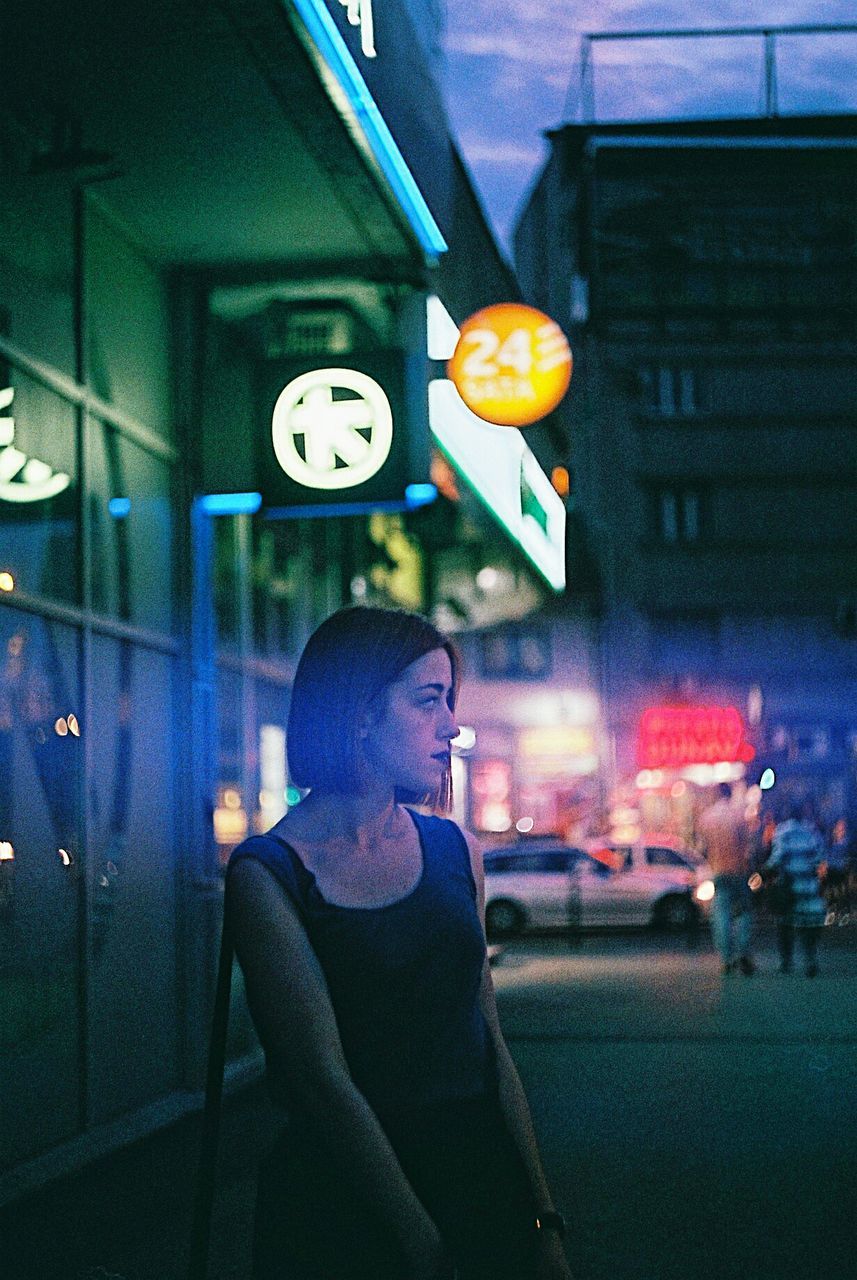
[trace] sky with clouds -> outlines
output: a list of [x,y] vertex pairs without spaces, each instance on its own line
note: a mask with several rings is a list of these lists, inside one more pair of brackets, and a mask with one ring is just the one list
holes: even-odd
[[[566,121],[584,119],[580,77],[581,35],[596,32],[857,23],[855,0],[708,0],[703,11],[689,0],[446,0],[446,90],[450,119],[485,206],[503,245],[507,247],[514,218],[547,152],[541,131]],[[601,121],[758,113],[763,101],[763,41],[758,37],[594,42],[592,58],[595,118]],[[778,38],[777,82],[780,113],[857,110],[857,31],[827,35],[791,35]]]

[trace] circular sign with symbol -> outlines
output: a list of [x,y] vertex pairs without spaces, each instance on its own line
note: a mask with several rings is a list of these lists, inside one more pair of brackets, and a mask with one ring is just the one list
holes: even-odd
[[332,490],[347,489],[362,484],[378,472],[389,455],[393,436],[393,418],[389,400],[380,385],[367,375],[351,369],[327,368],[302,374],[286,385],[275,403],[272,420],[272,444],[278,463],[285,473],[298,483],[311,489]]
[[467,406],[482,419],[498,424],[518,427],[529,425],[544,417],[560,403],[569,385],[572,369],[572,357],[569,345],[559,326],[545,314],[529,306],[508,303],[488,307],[474,314],[462,325],[456,349],[447,366],[447,373]]

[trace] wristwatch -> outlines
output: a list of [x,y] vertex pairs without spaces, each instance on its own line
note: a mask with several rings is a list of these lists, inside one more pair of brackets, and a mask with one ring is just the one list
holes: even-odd
[[535,1219],[535,1226],[537,1231],[547,1230],[556,1232],[561,1239],[565,1237],[566,1231],[566,1226],[565,1221],[562,1215],[555,1211],[546,1211],[538,1214]]

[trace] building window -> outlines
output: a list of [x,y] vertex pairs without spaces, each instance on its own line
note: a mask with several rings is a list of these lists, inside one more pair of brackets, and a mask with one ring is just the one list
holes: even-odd
[[702,520],[702,495],[698,489],[673,487],[658,490],[655,495],[654,514],[656,536],[661,540],[668,543],[692,543],[700,540]]
[[701,410],[700,381],[698,371],[692,368],[668,365],[659,365],[643,374],[643,380],[647,390],[648,407],[653,413],[665,417],[684,417],[696,415]]

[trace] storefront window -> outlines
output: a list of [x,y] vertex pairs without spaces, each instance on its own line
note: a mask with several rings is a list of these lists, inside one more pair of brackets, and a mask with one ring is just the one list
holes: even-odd
[[170,495],[170,466],[106,424],[93,420],[91,435],[92,592],[94,610],[152,630],[170,631],[172,623],[172,594],[173,534]]
[[0,366],[0,523],[4,532],[0,548],[0,572],[10,575],[13,586],[29,594],[76,604],[79,598],[78,550],[79,542],[76,408],[37,381],[7,364]]
[[170,389],[172,385],[169,362],[170,345],[166,290],[160,272],[112,221],[109,214],[91,196],[87,206],[86,264],[88,345],[87,376],[90,387],[100,398],[166,438],[171,434]]
[[75,376],[73,197],[66,175],[46,174],[25,177],[7,172],[12,163],[12,148],[0,148],[0,334],[30,355],[71,377]]
[[286,730],[289,696],[288,688],[272,680],[256,680],[255,701],[258,741],[258,801],[254,824],[257,831],[265,832],[286,813],[286,790],[288,783],[286,748]]
[[83,751],[78,642],[72,629],[3,607],[0,611],[0,993],[0,1058],[4,1065],[0,1102],[0,1164],[6,1166],[28,1158],[74,1134],[80,1126],[79,888],[82,860],[79,800]]
[[240,606],[239,585],[240,579],[237,534],[237,516],[219,516],[213,520],[213,593],[218,647],[234,648],[238,643]]
[[91,909],[90,950],[89,1093],[92,1122],[103,1122],[178,1086],[178,1005],[176,959],[176,813],[171,760],[171,659],[123,641],[95,637],[92,663],[99,695],[93,700],[94,770],[90,792],[92,833],[88,854]]
[[280,658],[289,653],[293,640],[293,628],[296,596],[300,588],[300,562],[295,534],[295,520],[254,527],[254,540],[252,573],[253,587],[253,617],[254,643],[258,653]]
[[245,753],[243,677],[240,672],[220,666],[217,676],[218,750],[217,775],[217,789],[214,812],[214,831],[218,860],[221,866],[225,866],[232,851],[250,832],[249,788],[248,771]]

